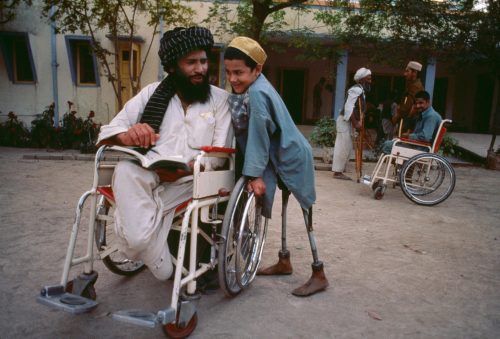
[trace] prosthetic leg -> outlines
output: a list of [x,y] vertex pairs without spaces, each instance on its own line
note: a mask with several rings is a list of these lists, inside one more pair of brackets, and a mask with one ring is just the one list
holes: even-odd
[[264,269],[260,269],[257,271],[257,275],[288,275],[292,274],[293,270],[290,260],[290,253],[287,248],[286,239],[286,215],[287,207],[290,194],[290,191],[286,190],[282,190],[282,233],[281,237],[282,243],[282,248],[278,254],[279,258],[278,263]]
[[[291,291],[293,295],[303,297],[311,295],[327,288],[329,284],[323,269],[323,263],[317,259],[318,257],[316,244],[312,226],[312,206],[308,210],[302,209],[313,258],[312,269],[312,274],[308,281],[303,285]],[[257,275],[284,275],[291,274],[293,270],[290,261],[290,253],[287,248],[286,239],[286,220],[288,200],[291,192],[287,190],[283,190],[282,193],[283,198],[282,203],[282,248],[279,252],[279,259],[277,263],[267,268],[258,271]]]

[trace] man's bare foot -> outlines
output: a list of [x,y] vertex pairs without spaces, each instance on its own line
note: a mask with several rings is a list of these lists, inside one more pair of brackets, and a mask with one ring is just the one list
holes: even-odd
[[279,250],[279,258],[278,263],[263,269],[258,269],[257,275],[288,275],[292,274],[293,270],[290,260],[290,251],[283,251]]
[[296,296],[303,297],[309,296],[318,292],[325,290],[329,285],[329,283],[324,273],[323,268],[323,264],[321,261],[318,265],[312,264],[312,274],[309,280],[303,285],[293,290],[292,294]]

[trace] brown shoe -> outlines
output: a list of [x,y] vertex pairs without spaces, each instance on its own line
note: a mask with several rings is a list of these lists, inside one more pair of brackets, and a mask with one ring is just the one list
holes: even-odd
[[293,270],[290,260],[290,254],[289,250],[285,251],[279,250],[279,259],[278,263],[263,269],[258,269],[257,275],[288,275],[292,274]]
[[344,174],[342,173],[335,172],[333,175],[333,178],[336,179],[345,180],[349,180],[351,181],[352,179]]
[[324,273],[323,268],[323,263],[321,262],[317,264],[312,264],[312,274],[309,280],[303,285],[293,290],[292,294],[299,297],[306,297],[321,291],[325,290],[329,285],[329,283]]

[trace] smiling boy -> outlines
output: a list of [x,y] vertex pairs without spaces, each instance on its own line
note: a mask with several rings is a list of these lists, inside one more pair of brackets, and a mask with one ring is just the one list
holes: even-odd
[[[277,184],[283,191],[283,215],[286,215],[286,205],[291,192],[298,201],[303,211],[313,256],[312,277],[304,284],[291,292],[297,296],[307,296],[326,289],[328,283],[323,270],[323,263],[319,261],[312,226],[312,205],[315,201],[314,166],[311,146],[295,125],[282,99],[271,84],[262,73],[263,66],[267,57],[266,53],[256,41],[246,37],[237,37],[231,41],[224,55],[226,78],[231,85],[233,93],[230,98],[229,102],[233,125],[238,147],[244,156],[242,174],[249,179],[247,189],[263,200],[263,216],[270,218]],[[290,254],[286,245],[286,222],[282,223],[282,249],[279,253],[279,263],[257,272],[261,275],[276,275],[291,274],[293,270],[290,261]]]

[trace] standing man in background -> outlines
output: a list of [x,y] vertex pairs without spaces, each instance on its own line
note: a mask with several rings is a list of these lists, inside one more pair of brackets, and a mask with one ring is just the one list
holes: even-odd
[[[404,72],[406,83],[405,92],[399,105],[397,113],[393,118],[393,124],[395,128],[399,128],[399,124],[402,123],[401,133],[406,133],[410,130],[414,130],[416,121],[412,108],[415,102],[415,97],[416,93],[425,90],[419,77],[419,73],[422,69],[422,64],[415,61],[410,61],[407,66]],[[398,131],[395,130],[394,134],[399,135]]]
[[365,92],[369,91],[371,87],[371,71],[366,68],[361,68],[356,71],[354,77],[355,85],[349,88],[344,108],[340,113],[336,121],[336,128],[337,132],[334,149],[333,164],[332,163],[333,178],[345,180],[353,180],[344,174],[348,162],[353,148],[351,128],[359,129],[361,127],[360,116],[360,112],[366,110]]

